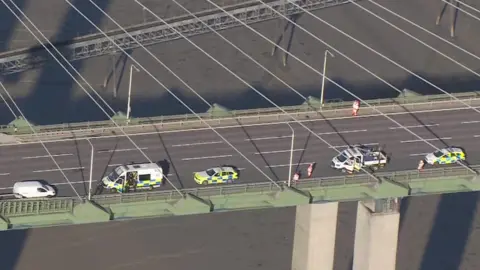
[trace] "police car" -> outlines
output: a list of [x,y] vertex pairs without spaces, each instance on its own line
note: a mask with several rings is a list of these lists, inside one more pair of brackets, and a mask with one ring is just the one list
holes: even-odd
[[463,161],[467,158],[463,150],[459,148],[455,147],[451,147],[449,148],[445,148],[435,152],[426,155],[425,159],[426,163],[431,164],[429,165],[444,164],[450,164],[455,163],[458,161]]
[[232,183],[239,178],[238,170],[233,167],[229,166],[222,166],[208,169],[204,171],[194,173],[194,178],[195,182],[202,185],[206,185],[226,183]]

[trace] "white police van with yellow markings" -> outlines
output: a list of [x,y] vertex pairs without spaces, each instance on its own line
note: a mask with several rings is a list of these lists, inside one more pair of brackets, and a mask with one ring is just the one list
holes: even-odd
[[103,187],[111,191],[112,193],[117,192],[122,193],[130,190],[153,189],[161,186],[163,182],[163,170],[157,163],[144,163],[142,164],[133,164],[118,166],[108,175],[102,179],[102,183]]

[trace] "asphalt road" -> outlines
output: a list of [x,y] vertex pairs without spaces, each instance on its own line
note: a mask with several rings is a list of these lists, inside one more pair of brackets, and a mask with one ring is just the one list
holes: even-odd
[[[478,90],[478,78],[467,71],[352,4],[314,11],[313,13],[357,39],[450,92]],[[29,120],[38,124],[100,120],[107,118],[57,63],[53,62],[40,68],[23,73],[6,76],[3,81]],[[211,103],[218,103],[232,109],[267,107],[271,105],[185,40],[178,40],[149,47],[150,51],[207,100]],[[302,99],[285,85],[270,75],[213,33],[190,38],[195,43],[279,105],[296,105],[302,103]],[[415,78],[312,17],[304,14],[296,21],[302,26],[401,90],[406,88],[424,93],[439,93],[439,91]],[[220,32],[228,39],[280,78],[305,96],[311,95],[320,97],[321,77],[290,57],[287,68],[282,65],[280,53],[270,57],[272,45],[246,28],[236,28]],[[98,57],[74,62],[75,67],[116,111],[121,110],[125,112],[129,81],[130,60],[125,61],[117,55]],[[64,0],[45,0],[49,2],[25,1],[24,8],[31,19],[45,35],[54,40],[64,40],[83,33],[92,32],[94,28],[68,7]],[[132,111],[133,117],[187,113],[186,109],[174,99],[144,72],[135,72],[133,76]],[[379,98],[396,96],[397,92],[337,54],[328,61],[327,75],[362,98]],[[435,19],[441,6],[441,1],[433,0],[422,1],[406,0],[401,2],[383,0],[379,3],[449,40],[449,19],[446,15],[440,26],[434,26]],[[208,106],[200,101],[190,90],[142,49],[135,49],[131,55],[142,65],[197,112],[207,111]],[[434,47],[474,70],[478,70],[480,66],[476,59],[375,7],[367,1],[360,1],[363,5]],[[302,60],[317,69],[322,70],[324,51],[327,47],[301,30],[296,28],[293,35],[290,51]],[[97,0],[116,21],[125,26],[143,21],[142,10],[133,1],[113,0]],[[480,31],[479,22],[465,15],[459,15],[457,26],[457,37],[451,41],[479,56]],[[25,29],[5,14],[2,18],[3,25],[12,35],[3,35],[9,48],[16,48],[33,44],[33,39]],[[86,1],[70,1],[104,29],[113,29],[113,23],[105,18]],[[152,0],[143,2],[165,19],[179,14],[173,3]],[[255,29],[273,41],[280,35],[278,22],[274,20],[253,25]],[[351,97],[327,81],[325,94],[327,99],[339,98],[350,101]],[[5,124],[13,119],[7,108],[0,104],[0,123]],[[194,11],[212,6],[205,1],[183,1],[190,3],[188,7]],[[113,76],[112,71],[114,62],[118,63]],[[113,97],[114,88],[118,93],[117,98]],[[220,1],[227,5],[235,1]]]
[[[286,124],[265,124],[263,125],[216,129],[247,158],[245,159],[210,130],[182,131],[158,134],[139,135],[131,137],[150,159],[155,162],[167,160],[164,164],[164,169],[168,179],[178,188],[191,188],[199,186],[192,179],[192,173],[224,164],[233,165],[241,169],[241,176],[237,183],[268,182],[267,176],[274,181],[288,180],[289,160],[292,132]],[[382,147],[391,157],[391,163],[382,170],[391,171],[415,169],[419,160],[425,154],[434,151],[433,147],[422,141],[382,116],[367,117],[314,121],[305,123],[310,129],[338,150],[342,150],[349,145],[359,144]],[[437,147],[460,146],[466,150],[470,164],[478,164],[480,160],[478,141],[480,136],[480,115],[472,110],[451,111],[393,115],[393,119]],[[0,147],[0,186],[4,193],[9,193],[14,182],[20,180],[41,179],[57,186],[60,197],[73,195],[72,190],[40,144],[26,144]],[[85,194],[88,185],[91,147],[86,140],[49,142],[46,145],[75,188],[81,195]],[[342,175],[329,167],[331,158],[336,155],[336,151],[296,123],[291,125],[295,132],[294,141],[294,166],[305,173],[307,165],[314,162],[317,164],[313,177],[320,177]],[[98,180],[118,165],[134,162],[145,162],[149,161],[125,138],[91,139],[94,149],[93,179]],[[163,189],[171,189],[168,183]],[[255,164],[255,168],[247,159]]]

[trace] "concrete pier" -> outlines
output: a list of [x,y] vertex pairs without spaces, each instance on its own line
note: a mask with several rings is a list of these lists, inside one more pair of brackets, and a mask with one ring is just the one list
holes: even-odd
[[353,270],[395,270],[398,239],[398,234],[400,218],[398,203],[396,199],[378,201],[362,202],[358,202],[354,249]]
[[338,202],[333,203],[316,204],[297,206],[296,215],[293,250],[292,263],[292,270],[333,270],[337,222],[338,206]]

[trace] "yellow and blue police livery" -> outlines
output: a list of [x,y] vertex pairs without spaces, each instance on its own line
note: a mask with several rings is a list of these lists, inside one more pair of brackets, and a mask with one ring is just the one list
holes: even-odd
[[141,163],[139,164],[133,164],[118,166],[109,174],[102,179],[102,183],[104,187],[114,193],[116,192],[123,193],[128,189],[131,190],[153,189],[159,187],[163,184],[163,170],[157,163]]
[[435,152],[426,155],[425,159],[426,163],[431,164],[429,165],[444,164],[450,164],[455,163],[458,161],[463,161],[467,158],[463,150],[459,148],[455,147],[451,147],[449,148],[445,148]]
[[223,166],[221,167],[217,167],[208,169],[204,171],[194,173],[194,179],[196,183],[203,185],[219,184],[228,183],[232,183],[239,178],[238,172],[234,167],[228,166]]

